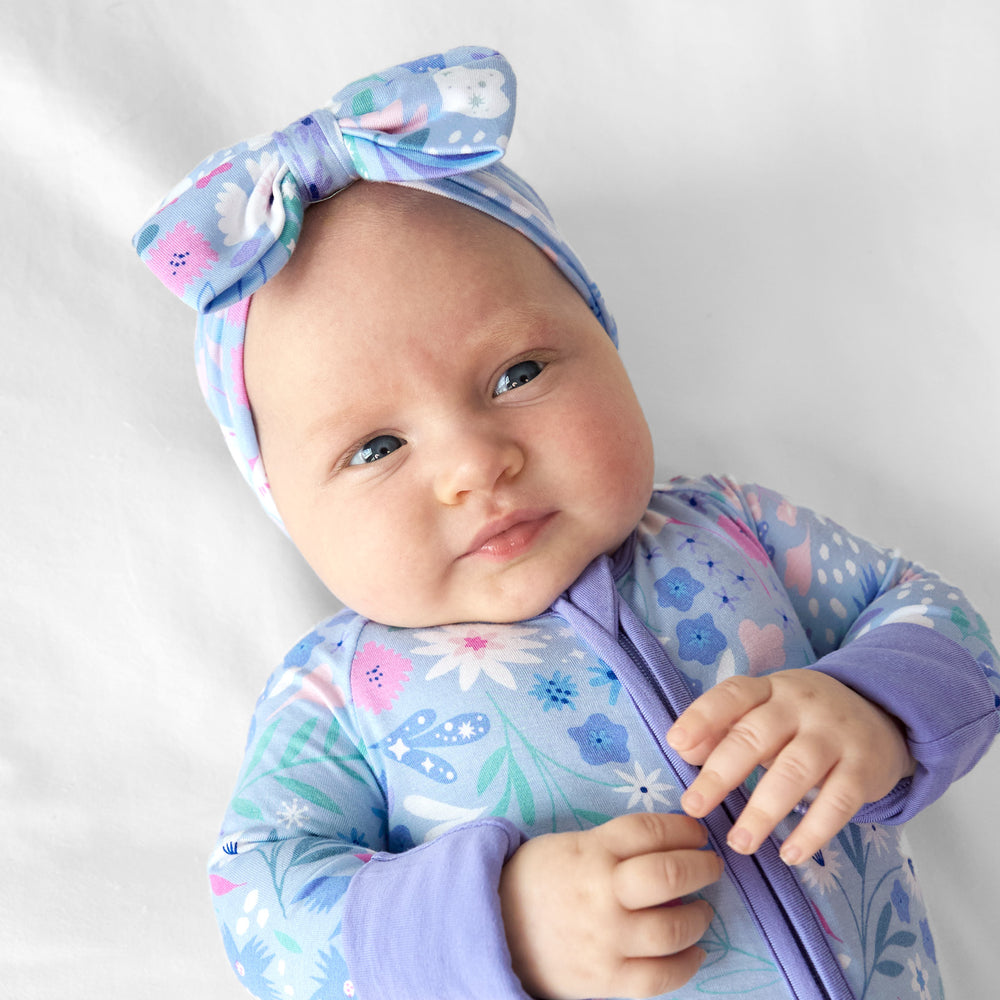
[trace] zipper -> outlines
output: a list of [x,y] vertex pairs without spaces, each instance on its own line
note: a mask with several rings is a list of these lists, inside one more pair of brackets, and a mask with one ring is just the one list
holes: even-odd
[[[725,861],[727,871],[782,974],[791,997],[797,1000],[815,1000],[820,997],[836,1000],[851,1000],[853,995],[807,900],[788,866],[781,861],[776,845],[769,837],[755,855],[740,855],[729,848],[725,837],[748,800],[742,786],[729,794],[724,801],[703,820],[714,848]],[[692,700],[686,684],[658,641],[634,615],[633,627],[641,629],[655,646],[657,660],[664,669],[664,677],[656,677],[648,661],[627,632],[621,619],[632,611],[623,601],[618,618],[617,644],[639,676],[646,690],[660,695],[657,701],[669,723],[652,718],[640,685],[634,686],[619,676],[636,709],[682,788],[688,788],[699,770],[683,761],[665,742],[665,732]],[[827,960],[817,962],[815,952],[799,929],[802,925],[812,926]]]

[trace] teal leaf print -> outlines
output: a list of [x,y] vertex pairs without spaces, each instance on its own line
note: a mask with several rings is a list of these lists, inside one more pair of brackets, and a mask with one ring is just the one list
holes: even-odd
[[274,931],[275,938],[289,951],[296,954],[302,954],[302,948],[295,939],[290,936],[279,931]]
[[234,798],[231,803],[231,807],[233,811],[246,818],[256,820],[262,820],[263,816],[261,811],[257,805],[247,799],[241,798]]
[[280,718],[273,721],[259,738],[253,754],[246,768],[245,774],[249,775],[260,761],[276,730],[280,722]]
[[611,817],[607,815],[587,810],[577,809],[573,809],[573,813],[575,817],[595,826],[601,825],[610,821]]
[[902,974],[903,970],[903,966],[899,963],[891,960],[884,960],[877,963],[875,967],[875,971],[890,978],[895,978]]
[[522,770],[515,760],[511,757],[508,772],[512,782],[523,821],[528,825],[533,825],[535,821],[535,809],[533,796]]
[[330,756],[333,747],[339,737],[341,728],[339,719],[333,715],[324,741],[323,751],[325,756]]
[[477,782],[477,794],[482,795],[494,780],[508,752],[508,746],[503,746],[496,750],[489,756],[481,767]]
[[283,768],[290,766],[298,755],[309,738],[318,721],[318,717],[313,717],[302,724],[289,740],[279,766]]
[[274,780],[303,799],[339,815],[343,814],[341,808],[323,792],[316,788],[303,782],[283,776],[275,776]]

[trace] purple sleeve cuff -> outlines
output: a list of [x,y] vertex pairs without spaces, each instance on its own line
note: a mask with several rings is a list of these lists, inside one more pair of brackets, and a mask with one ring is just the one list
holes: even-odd
[[377,853],[353,878],[344,904],[343,937],[346,962],[358,996],[364,1000],[394,997],[410,1000],[463,1000],[478,995],[504,1000],[530,1000],[512,970],[497,892],[502,867],[526,838],[510,821],[490,818],[464,824],[402,854]]
[[905,728],[909,748],[918,765],[915,775],[900,782],[887,796],[862,808],[854,818],[855,822],[898,824],[907,821],[940,796],[950,784],[971,769],[986,751],[1000,727],[993,692],[980,666],[963,646],[930,628],[912,623],[891,623],[874,629],[820,659],[813,667],[838,680],[898,719]]

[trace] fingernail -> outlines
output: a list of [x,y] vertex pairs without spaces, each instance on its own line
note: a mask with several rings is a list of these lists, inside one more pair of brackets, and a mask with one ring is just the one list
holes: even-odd
[[802,853],[800,849],[794,845],[784,844],[780,851],[780,858],[788,865],[795,865],[802,859]]
[[681,803],[686,812],[690,814],[698,814],[702,809],[704,804],[704,800],[701,794],[695,791],[689,790],[682,795]]
[[673,748],[678,750],[686,748],[689,744],[689,736],[685,730],[676,726],[671,727],[667,734],[667,741]]
[[745,829],[737,827],[730,831],[727,841],[732,849],[740,853],[747,853],[751,842],[751,837],[748,831]]

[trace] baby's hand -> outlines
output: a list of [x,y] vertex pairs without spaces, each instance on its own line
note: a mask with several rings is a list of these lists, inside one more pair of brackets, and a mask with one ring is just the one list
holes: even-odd
[[687,816],[643,813],[624,815],[590,830],[540,836],[525,843],[504,866],[499,887],[503,919],[514,970],[530,996],[558,1000],[604,996],[646,998],[677,989],[697,971],[706,954],[694,944],[704,935],[714,915],[711,906],[703,900],[664,906],[719,879],[723,864],[716,854],[701,849],[708,839],[702,826]]
[[667,735],[668,742],[689,763],[701,766],[701,772],[682,797],[681,804],[689,816],[704,817],[760,763],[767,768],[727,840],[738,853],[752,854],[781,820],[814,788],[819,790],[799,825],[783,844],[780,855],[787,864],[798,864],[823,847],[865,803],[884,797],[902,779],[916,770],[899,724],[883,710],[838,681],[814,669],[789,669],[761,677],[732,677],[700,696],[678,719]]

